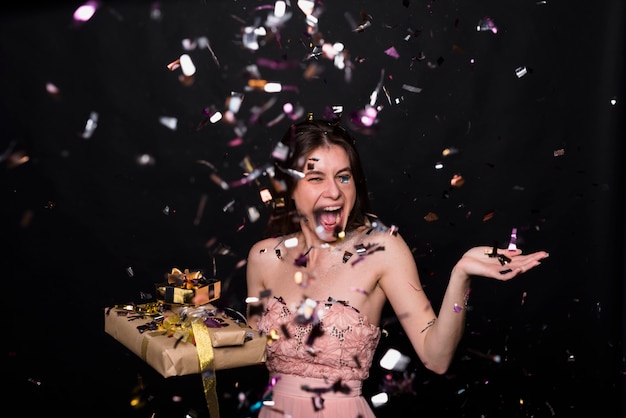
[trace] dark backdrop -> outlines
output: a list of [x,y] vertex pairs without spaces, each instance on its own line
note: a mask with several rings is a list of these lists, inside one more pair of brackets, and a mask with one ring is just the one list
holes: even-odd
[[[623,6],[619,0],[597,2],[533,1],[360,1],[318,2],[319,31],[327,43],[343,42],[351,71],[342,70],[322,56],[306,59],[312,49],[303,14],[292,0],[291,19],[272,31],[265,21],[273,2],[196,0],[172,2],[103,2],[92,19],[79,25],[71,16],[81,2],[65,2],[38,8],[5,8],[0,22],[2,277],[5,284],[4,341],[9,401],[4,404],[26,417],[56,412],[68,416],[207,416],[199,376],[164,379],[103,331],[103,308],[116,304],[141,301],[172,267],[198,269],[223,281],[225,288],[219,305],[244,310],[245,280],[241,266],[250,245],[259,238],[269,214],[255,184],[222,190],[212,174],[230,183],[244,177],[246,159],[256,168],[268,163],[272,147],[290,122],[281,106],[288,102],[321,117],[331,106],[343,106],[343,119],[366,107],[377,90],[378,122],[370,129],[349,125],[358,138],[376,214],[386,225],[397,225],[413,250],[425,286],[437,308],[453,264],[467,248],[478,244],[507,243],[512,228],[518,228],[518,244],[525,252],[546,249],[552,254],[539,269],[509,283],[474,280],[466,333],[449,374],[438,377],[423,369],[389,311],[377,359],[390,347],[400,347],[412,360],[405,376],[392,376],[404,387],[384,386],[385,376],[376,363],[364,390],[367,398],[385,387],[391,402],[377,410],[378,416],[524,417],[623,416],[624,383],[623,310],[624,251]],[[266,384],[263,367],[219,372],[218,383],[224,416],[252,416],[237,398],[253,404]],[[245,94],[235,122],[205,123],[206,112],[224,111],[231,93]],[[245,90],[254,64],[261,78],[287,86],[280,94]],[[166,67],[186,52],[197,66],[195,76],[183,82],[180,70]],[[255,52],[241,44],[245,27],[267,27]],[[483,18],[492,18],[498,32],[476,30]],[[145,402],[133,409],[128,401],[138,394]],[[97,116],[97,127],[85,135],[91,115]],[[163,116],[177,122],[174,128],[159,122]],[[318,69],[311,78],[304,75],[314,62]],[[462,185],[450,186],[454,175],[463,177]],[[369,14],[371,26],[355,30]],[[499,364],[479,354],[501,355]],[[255,221],[247,213],[255,208],[262,218]],[[397,57],[384,52],[394,47]]]

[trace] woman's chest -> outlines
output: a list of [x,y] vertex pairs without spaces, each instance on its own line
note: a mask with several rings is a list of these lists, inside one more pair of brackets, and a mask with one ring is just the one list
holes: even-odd
[[376,293],[380,270],[375,260],[362,260],[354,262],[358,259],[351,260],[344,257],[338,258],[329,254],[309,260],[306,264],[296,262],[297,258],[291,259],[286,258],[275,264],[273,271],[267,277],[266,285],[273,294],[282,297],[288,305],[293,306],[301,303],[308,298],[315,300],[326,300],[330,298],[343,301],[357,307],[362,306]]

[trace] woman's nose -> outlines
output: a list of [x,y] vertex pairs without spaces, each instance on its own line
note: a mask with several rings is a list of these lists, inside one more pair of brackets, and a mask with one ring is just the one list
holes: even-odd
[[336,179],[329,179],[326,183],[325,191],[324,192],[325,196],[335,199],[339,197],[340,193],[340,189]]

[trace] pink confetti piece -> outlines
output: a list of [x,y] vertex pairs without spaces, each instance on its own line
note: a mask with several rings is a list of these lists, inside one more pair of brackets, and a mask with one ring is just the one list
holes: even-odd
[[391,47],[386,50],[385,49],[385,54],[394,58],[397,59],[399,58],[399,54],[395,48],[396,47]]

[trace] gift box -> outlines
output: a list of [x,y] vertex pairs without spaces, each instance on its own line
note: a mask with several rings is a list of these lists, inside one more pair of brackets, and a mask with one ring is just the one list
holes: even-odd
[[207,302],[215,301],[220,298],[221,292],[221,281],[214,279],[209,279],[203,276],[202,271],[196,271],[190,272],[188,268],[182,271],[177,268],[173,268],[167,275],[167,281],[155,284],[156,298],[160,303],[183,305],[193,305],[193,298],[198,290],[202,288],[207,287],[209,298]]
[[[164,330],[162,325],[155,326],[155,318],[162,319],[165,324],[172,319],[179,317],[181,308],[167,306],[171,309],[155,314],[146,315],[118,308],[106,308],[104,312],[105,332],[121,343],[151,366],[164,377],[179,376],[200,373],[199,354],[193,336],[189,329],[172,327]],[[219,313],[204,320],[209,333],[213,350],[215,370],[227,369],[261,364],[265,362],[265,353],[266,339],[242,321],[235,319],[207,303],[200,308]]]

